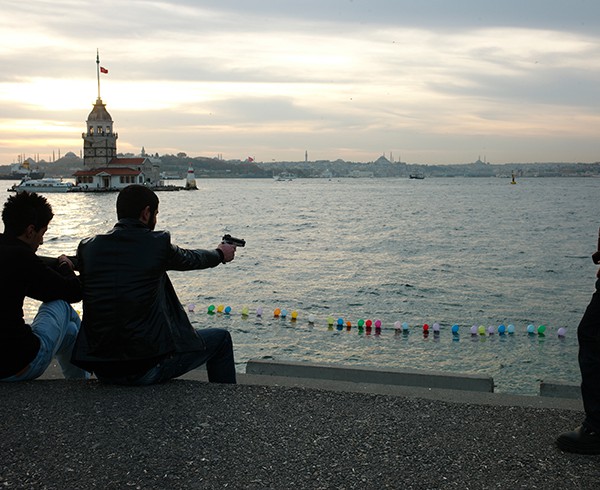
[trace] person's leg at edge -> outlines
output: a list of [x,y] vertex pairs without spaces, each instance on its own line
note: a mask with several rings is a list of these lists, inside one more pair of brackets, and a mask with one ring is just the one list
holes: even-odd
[[42,303],[31,325],[33,333],[40,338],[41,347],[35,363],[35,371],[30,379],[40,377],[48,367],[55,356],[58,361],[65,379],[88,379],[90,374],[70,363],[71,354],[81,323],[80,318],[72,307],[67,302],[60,300]]
[[600,279],[596,283],[596,290],[579,325],[578,330],[579,353],[578,358],[582,378],[581,389],[584,408],[586,415],[583,425],[590,431],[600,434]]
[[579,350],[578,359],[582,378],[581,391],[585,414],[585,418],[581,426],[570,432],[560,434],[556,440],[557,446],[564,451],[585,454],[600,454],[600,279],[596,283],[596,290],[582,318],[577,331],[578,335]]

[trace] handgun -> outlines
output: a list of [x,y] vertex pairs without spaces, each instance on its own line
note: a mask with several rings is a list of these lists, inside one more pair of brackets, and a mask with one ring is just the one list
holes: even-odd
[[246,241],[243,239],[233,237],[229,234],[225,234],[222,239],[222,243],[226,243],[237,247],[245,247]]

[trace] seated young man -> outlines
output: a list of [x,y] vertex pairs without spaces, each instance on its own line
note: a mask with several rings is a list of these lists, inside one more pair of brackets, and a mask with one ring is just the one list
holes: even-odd
[[[79,280],[73,271],[73,264],[66,256],[61,255],[52,269],[36,253],[43,241],[43,237],[53,216],[52,208],[45,198],[35,193],[21,193],[8,198],[3,209],[4,233],[0,234],[0,255],[3,260],[0,281],[2,288],[0,296],[0,381],[19,381],[35,379],[43,374],[55,356],[58,360],[64,376],[69,379],[87,379],[88,373],[70,363],[72,350],[80,325],[80,319],[69,303],[81,301],[82,292]],[[26,296],[43,302],[31,325],[24,323],[23,304]]]
[[168,270],[186,271],[209,268],[234,260],[235,246],[223,243],[213,250],[187,250],[172,244],[169,232],[155,230],[159,200],[154,192],[142,185],[130,185],[119,192],[116,205],[118,221],[110,232],[81,241],[77,251],[78,267],[83,286],[83,322],[73,353],[73,363],[92,372],[102,382],[126,385],[145,385],[163,382],[182,375],[206,362],[209,382],[236,383],[236,378],[232,342],[228,331],[216,328],[194,329],[179,301],[167,274]]

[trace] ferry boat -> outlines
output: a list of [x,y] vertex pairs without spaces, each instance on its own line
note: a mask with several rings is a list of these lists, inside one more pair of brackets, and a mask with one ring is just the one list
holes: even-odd
[[41,179],[26,179],[8,189],[8,191],[18,192],[16,193],[25,192],[48,193],[59,193],[70,192],[78,190],[77,186],[70,182],[65,182],[57,178],[43,178]]
[[295,179],[296,178],[295,174],[284,172],[278,175],[274,175],[273,177],[275,181],[291,181]]

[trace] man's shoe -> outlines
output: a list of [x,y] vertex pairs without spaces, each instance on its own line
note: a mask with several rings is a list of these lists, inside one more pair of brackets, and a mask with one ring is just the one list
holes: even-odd
[[568,452],[583,454],[600,454],[600,434],[589,430],[583,426],[581,426],[571,432],[564,433],[558,436],[556,443],[559,449]]

